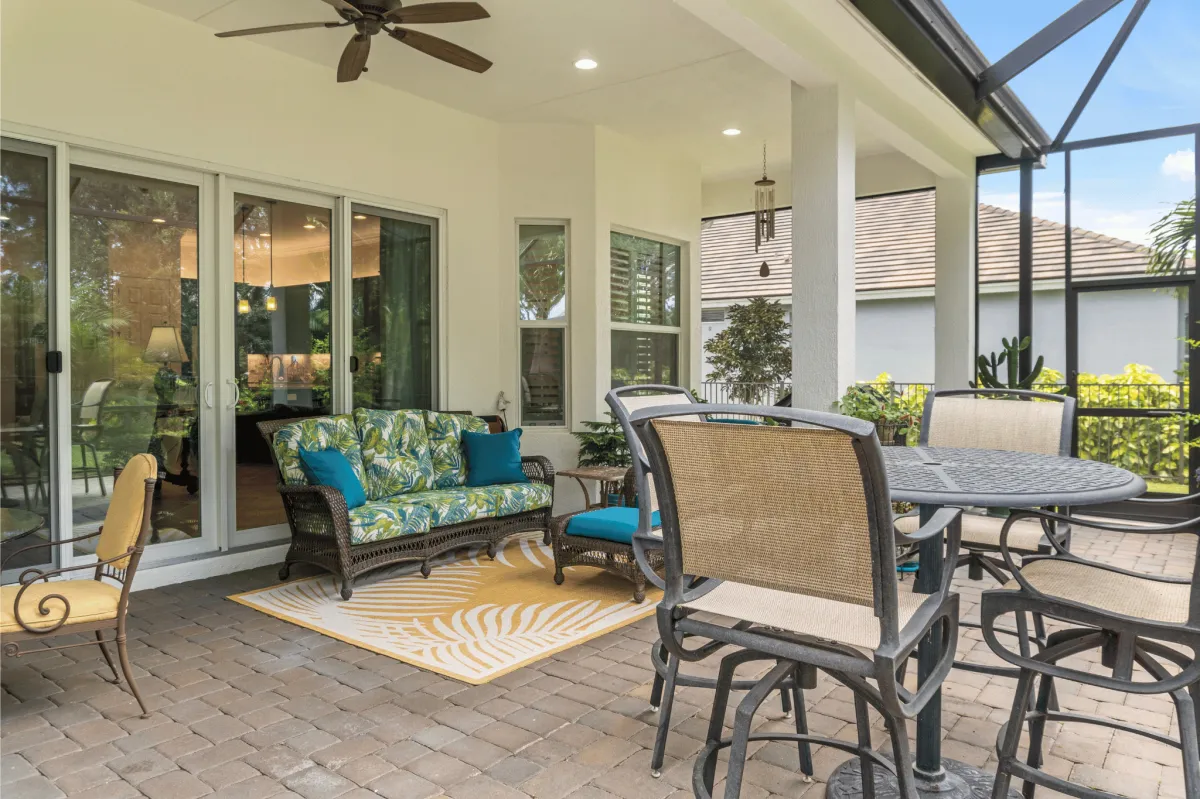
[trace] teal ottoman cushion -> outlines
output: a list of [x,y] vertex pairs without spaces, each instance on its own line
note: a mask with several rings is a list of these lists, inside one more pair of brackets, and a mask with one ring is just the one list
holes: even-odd
[[[639,509],[631,507],[610,507],[590,511],[569,518],[566,530],[568,535],[608,540],[619,543],[631,544],[632,538],[638,528]],[[655,511],[652,516],[652,525],[656,527],[660,526],[659,512]]]

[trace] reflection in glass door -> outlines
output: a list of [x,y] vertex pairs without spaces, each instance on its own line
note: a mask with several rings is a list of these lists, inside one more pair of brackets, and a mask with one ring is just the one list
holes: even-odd
[[332,413],[331,347],[331,209],[246,194],[235,194],[233,204],[234,372],[234,441],[236,472],[236,530],[243,531],[287,523],[284,508],[275,487],[277,478],[269,450],[256,425],[262,421]]
[[434,270],[437,238],[435,220],[354,206],[351,223],[352,271],[351,319],[353,340],[350,350],[354,407],[394,409],[435,408]]
[[0,519],[3,529],[0,557],[5,560],[4,569],[13,579],[26,568],[53,565],[55,550],[49,546],[19,553],[23,549],[49,540],[52,531],[50,413],[50,382],[46,359],[49,343],[51,208],[51,160],[48,151],[6,139],[0,142]]
[[[95,531],[105,519],[115,473],[134,453],[151,453],[159,462],[159,479],[154,494],[151,546],[201,538],[199,364],[197,357],[201,331],[199,255],[200,186],[72,164],[70,171],[70,312],[71,490],[74,535]],[[94,553],[97,538],[75,544],[76,556]]]

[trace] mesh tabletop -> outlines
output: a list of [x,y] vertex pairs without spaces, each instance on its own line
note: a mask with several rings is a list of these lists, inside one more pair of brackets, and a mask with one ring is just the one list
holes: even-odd
[[967,448],[883,447],[883,453],[892,500],[926,504],[991,507],[1031,507],[1047,505],[1079,506],[1127,499],[1144,493],[1147,488],[1143,479],[1126,470],[1101,462],[1041,454]]

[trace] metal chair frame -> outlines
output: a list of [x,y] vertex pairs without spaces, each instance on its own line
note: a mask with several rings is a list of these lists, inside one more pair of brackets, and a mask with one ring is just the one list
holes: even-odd
[[[728,644],[742,649],[724,657],[717,682],[706,745],[697,758],[693,773],[693,789],[698,799],[711,799],[718,751],[730,747],[725,796],[729,799],[739,796],[749,741],[775,740],[824,745],[853,753],[861,759],[864,799],[874,799],[874,769],[878,766],[896,775],[902,797],[916,799],[917,795],[905,721],[915,717],[937,693],[951,668],[957,641],[959,597],[951,591],[954,563],[958,550],[961,509],[941,508],[915,535],[894,534],[886,474],[874,425],[860,420],[821,412],[740,405],[713,405],[706,408],[710,413],[780,419],[787,423],[833,430],[851,438],[863,480],[870,540],[875,615],[880,621],[880,644],[870,654],[849,645],[819,640],[745,622],[729,626],[695,619],[685,605],[721,584],[718,579],[683,574],[682,542],[673,473],[653,422],[695,412],[691,409],[671,405],[640,410],[630,416],[631,426],[644,448],[659,495],[665,565],[664,598],[656,610],[662,645],[676,660],[692,662],[707,656],[717,646]],[[768,695],[804,669],[822,669],[854,692],[859,732],[858,743],[804,733],[749,733],[754,713]],[[928,596],[902,629],[899,624],[898,587],[895,565],[895,545],[917,543],[935,536],[949,540],[943,579],[937,592]],[[745,661],[774,659],[777,665],[750,690],[737,708],[732,737],[722,738],[725,713],[736,667]],[[921,686],[911,692],[901,682],[905,664],[922,640],[932,634],[940,638],[940,657]],[[891,734],[894,760],[890,762],[872,747],[866,706],[871,705],[884,716]],[[693,649],[686,646],[689,635],[709,640],[708,644]]]
[[[650,702],[651,711],[658,713],[658,727],[651,755],[651,774],[656,778],[661,776],[676,687],[692,687],[714,690],[719,686],[716,678],[679,674],[680,660],[670,654],[660,639],[651,648],[651,660],[655,673]],[[702,406],[688,390],[680,387],[660,384],[647,384],[619,387],[608,392],[605,400],[623,429],[631,453],[633,486],[638,497],[649,497],[650,473],[644,450],[630,423],[630,413],[621,397],[632,394],[654,393],[669,396],[684,396],[692,406]],[[639,501],[639,526],[631,541],[635,561],[646,581],[660,589],[665,589],[665,583],[659,573],[662,569],[662,538],[654,534],[652,522],[654,509],[649,501]],[[815,687],[815,673],[798,675],[779,686],[781,704],[785,719],[795,715],[797,733],[807,733],[807,723],[802,689]],[[801,770],[810,781],[814,773],[810,747],[803,743],[798,746]],[[750,691],[757,683],[753,680],[739,680],[734,683],[733,690]],[[720,642],[709,642],[706,656],[714,654],[727,644]],[[691,407],[686,413],[704,415],[697,408]]]
[[[107,664],[113,675],[112,684],[119,684],[122,673],[130,691],[142,710],[142,718],[147,718],[150,712],[136,685],[127,651],[126,619],[131,585],[152,526],[151,515],[156,478],[147,478],[145,482],[145,494],[141,529],[133,545],[119,555],[97,562],[47,570],[32,568],[25,570],[19,577],[20,588],[15,597],[13,612],[21,631],[3,634],[3,654],[8,657],[19,657],[29,652],[20,645],[33,641],[43,641],[58,636],[92,632]],[[69,599],[61,594],[49,594],[40,601],[37,610],[42,615],[50,615],[49,602],[60,602],[63,606],[63,617],[57,624],[47,627],[30,626],[20,615],[21,597],[31,585],[39,581],[47,582],[62,575],[92,569],[95,581],[112,580],[122,585],[116,618],[93,622],[71,623]],[[102,527],[97,532],[61,541],[48,541],[24,547],[11,553],[5,561],[26,551],[98,538],[104,532]],[[85,642],[53,646],[39,647],[32,651],[43,652],[85,646],[93,642]],[[107,646],[108,642],[116,645],[121,671],[120,675]],[[114,631],[113,637],[107,639],[101,634],[109,630]],[[113,482],[120,477],[122,469],[115,469]],[[114,565],[126,560],[124,569]]]
[[[1109,799],[1115,795],[1075,784],[1041,771],[1045,722],[1086,723],[1141,735],[1182,751],[1186,798],[1200,799],[1200,744],[1196,727],[1200,704],[1200,545],[1198,549],[1191,579],[1146,574],[1079,558],[1054,541],[1054,557],[1107,572],[1163,583],[1190,584],[1188,619],[1182,625],[1130,616],[1049,595],[1033,587],[1017,567],[1007,546],[1008,533],[1016,519],[1034,517],[1124,534],[1148,535],[1190,533],[1200,537],[1200,518],[1154,527],[1124,525],[1076,518],[1035,509],[1016,514],[1006,523],[1001,540],[1002,554],[1019,588],[985,591],[982,604],[984,638],[996,654],[1020,670],[1010,718],[997,737],[998,771],[993,797],[1005,796],[1013,775],[1025,781],[1024,795],[1032,799],[1038,785],[1085,799]],[[1082,714],[1058,712],[1052,705],[1054,682],[1059,679],[1135,694],[1169,693],[1177,709],[1180,739],[1120,721]],[[1025,613],[1051,618],[1072,626],[1051,634],[1038,654],[1030,655]],[[1111,677],[1061,665],[1064,658],[1099,648],[1103,665],[1112,671]],[[1020,636],[1016,653],[1002,645],[997,635],[996,620],[1014,614]],[[1031,739],[1026,763],[1021,763],[1017,756],[1021,729],[1028,723]],[[1136,663],[1152,678],[1148,681],[1134,679],[1133,670]],[[1040,675],[1041,681],[1033,704],[1034,679]],[[1179,670],[1173,675],[1162,663],[1166,660]],[[1034,556],[1026,564],[1050,557]],[[1177,647],[1192,650],[1191,658]],[[1164,500],[1140,500],[1159,504]]]

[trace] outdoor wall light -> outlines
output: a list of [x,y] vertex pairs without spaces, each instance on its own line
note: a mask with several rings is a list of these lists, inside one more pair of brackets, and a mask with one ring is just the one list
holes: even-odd
[[584,57],[574,62],[574,66],[578,69],[583,70],[591,70],[597,68],[598,64],[594,59]]
[[736,136],[741,134],[741,130],[737,128],[727,128],[721,132],[726,136]]

